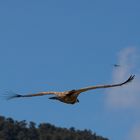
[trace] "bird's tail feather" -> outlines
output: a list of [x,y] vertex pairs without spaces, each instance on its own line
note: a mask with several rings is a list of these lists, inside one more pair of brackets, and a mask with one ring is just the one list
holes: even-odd
[[50,97],[49,99],[58,100],[58,99],[55,95],[54,97]]

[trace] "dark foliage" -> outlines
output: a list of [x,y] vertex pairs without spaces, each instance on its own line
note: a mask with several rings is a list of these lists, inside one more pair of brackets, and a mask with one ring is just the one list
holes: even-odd
[[10,118],[6,118],[2,116],[0,116],[0,140],[108,140],[108,139],[98,136],[94,133],[94,134],[89,130],[82,130],[84,131],[79,130],[75,130],[73,127],[69,129],[65,128],[60,128],[55,126],[48,123],[41,123],[37,128],[36,125],[34,122],[30,122],[28,125],[25,120],[23,121],[14,121],[14,120]]

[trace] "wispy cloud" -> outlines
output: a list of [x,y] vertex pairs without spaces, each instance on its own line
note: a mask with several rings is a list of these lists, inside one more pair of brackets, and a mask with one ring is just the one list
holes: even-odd
[[124,87],[115,88],[111,89],[107,95],[107,99],[106,102],[108,106],[109,107],[114,108],[125,108],[136,107],[140,104],[139,99],[140,101],[140,76],[139,72],[140,66],[140,57],[139,57],[137,49],[133,47],[129,47],[131,48],[126,48],[122,50],[118,53],[118,60],[117,64],[118,64],[121,66],[113,69],[112,80],[114,83],[119,82],[121,82],[127,79],[131,74],[135,74],[136,75],[134,80],[130,83],[127,85],[122,86]]
[[140,123],[138,126],[138,124],[134,126],[131,130],[127,138],[125,139],[130,140],[140,140]]

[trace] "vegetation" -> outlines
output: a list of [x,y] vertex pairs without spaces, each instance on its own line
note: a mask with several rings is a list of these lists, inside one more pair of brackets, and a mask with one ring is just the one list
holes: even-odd
[[89,130],[80,131],[82,130],[76,130],[73,127],[69,129],[65,128],[60,128],[55,126],[48,123],[43,123],[39,124],[36,128],[36,124],[33,122],[28,123],[24,120],[25,121],[16,121],[11,118],[6,118],[2,116],[0,116],[0,140],[109,140],[100,136],[96,136],[95,132],[94,134]]

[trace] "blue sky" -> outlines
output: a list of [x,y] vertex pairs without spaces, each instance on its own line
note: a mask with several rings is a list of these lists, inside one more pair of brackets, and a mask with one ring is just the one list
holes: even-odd
[[[111,140],[125,140],[140,139],[140,120],[139,122],[140,115],[138,99],[140,99],[139,94],[138,96],[140,79],[139,70],[140,66],[139,62],[140,30],[140,9],[139,7],[140,3],[138,0],[98,1],[85,1],[81,0],[73,1],[35,1],[16,1],[0,1],[0,67],[0,92],[2,96],[7,91],[12,91],[23,94],[33,93],[52,90],[57,91],[63,91],[98,84],[111,83],[117,81],[121,81],[127,78],[131,74],[136,74],[136,79],[133,83],[118,89],[96,90],[81,94],[79,98],[80,104],[69,105],[49,100],[47,96],[35,98],[6,101],[1,98],[0,103],[0,115],[13,118],[19,120],[35,121],[36,123],[45,122],[51,123],[63,127],[69,127],[73,126],[78,129],[90,129],[100,135],[107,137]],[[113,66],[114,62],[121,64],[121,68],[115,70]]]

